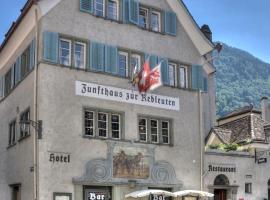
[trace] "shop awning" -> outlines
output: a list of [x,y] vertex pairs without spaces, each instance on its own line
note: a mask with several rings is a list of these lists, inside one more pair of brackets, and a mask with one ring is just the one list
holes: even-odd
[[162,190],[156,190],[152,189],[154,190],[142,190],[133,192],[129,194],[125,195],[125,198],[140,198],[148,196],[153,194],[154,195],[160,195],[169,196],[176,197],[176,195],[174,193]]
[[201,197],[214,197],[214,194],[202,191],[194,190],[184,190],[182,191],[174,192],[174,194],[176,197],[180,197],[188,195],[196,196]]

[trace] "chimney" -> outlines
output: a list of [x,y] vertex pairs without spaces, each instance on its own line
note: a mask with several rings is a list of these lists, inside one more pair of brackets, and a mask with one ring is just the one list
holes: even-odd
[[262,119],[266,122],[267,122],[267,118],[268,106],[268,98],[266,97],[262,97],[261,100],[261,105]]
[[202,33],[206,36],[206,38],[212,42],[212,33],[208,25],[204,24],[201,28]]

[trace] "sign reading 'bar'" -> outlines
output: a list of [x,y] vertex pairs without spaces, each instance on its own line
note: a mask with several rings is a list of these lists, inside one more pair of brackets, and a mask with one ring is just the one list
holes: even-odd
[[90,97],[107,100],[127,103],[148,106],[179,111],[179,98],[165,96],[148,93],[140,93],[136,91],[118,88],[91,83],[82,82],[80,81],[76,81],[76,95]]

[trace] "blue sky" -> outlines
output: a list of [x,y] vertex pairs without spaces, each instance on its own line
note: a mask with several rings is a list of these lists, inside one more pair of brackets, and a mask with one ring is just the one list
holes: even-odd
[[[231,46],[245,50],[257,57],[265,61],[270,63],[270,11],[269,13],[270,5],[270,0],[184,0],[184,1],[194,18],[200,26],[206,23],[209,25],[213,33],[213,41],[221,41]],[[26,1],[27,0],[2,0],[0,10],[0,41],[3,41],[5,35],[13,21],[15,21],[19,14],[21,9]]]

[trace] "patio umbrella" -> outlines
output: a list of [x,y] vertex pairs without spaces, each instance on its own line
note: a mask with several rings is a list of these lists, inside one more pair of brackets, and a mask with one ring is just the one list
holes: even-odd
[[194,190],[185,190],[176,192],[173,193],[177,196],[175,197],[180,197],[188,195],[203,197],[214,197],[214,194],[202,191]]
[[125,195],[125,198],[140,198],[148,196],[152,194],[155,195],[160,195],[169,196],[176,197],[176,195],[174,193],[162,190],[159,190],[151,189],[149,190],[142,190],[133,192],[129,194]]

